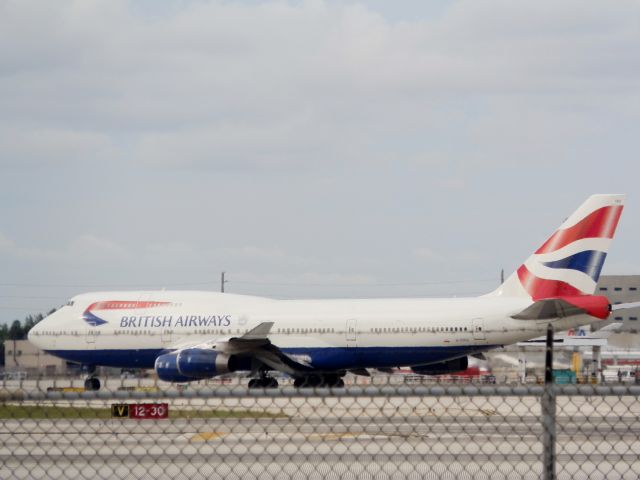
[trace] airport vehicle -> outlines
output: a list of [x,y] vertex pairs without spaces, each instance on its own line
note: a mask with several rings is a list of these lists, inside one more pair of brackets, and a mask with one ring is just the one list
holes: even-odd
[[602,374],[604,382],[609,383],[615,382],[622,383],[636,383],[636,376],[638,373],[638,367],[630,365],[619,365],[615,366],[613,365],[603,370]]
[[[468,358],[494,348],[541,336],[550,322],[559,331],[607,318],[611,309],[607,297],[592,295],[623,209],[624,195],[595,195],[590,197],[496,290],[486,295],[472,298],[418,299],[279,300],[243,295],[190,291],[117,291],[80,294],[31,329],[29,339],[40,348],[56,356],[91,367],[101,365],[128,368],[155,368],[160,379],[173,382],[193,381],[236,371],[250,371],[249,387],[275,387],[278,383],[269,372],[281,371],[295,378],[294,386],[343,386],[342,377],[347,371],[367,376],[369,369],[387,370],[399,366],[409,366],[417,374],[450,374],[468,368]],[[87,389],[99,389],[100,381],[91,375],[86,382]]]

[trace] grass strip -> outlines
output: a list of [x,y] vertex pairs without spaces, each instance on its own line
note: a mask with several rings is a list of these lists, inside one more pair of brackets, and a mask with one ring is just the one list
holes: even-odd
[[[43,405],[22,405],[0,404],[0,419],[111,419],[111,406],[109,405],[100,408],[86,407]],[[181,409],[173,409],[169,407],[169,419],[207,418],[286,418],[286,415],[267,412],[244,410],[219,410],[206,408],[189,410]]]

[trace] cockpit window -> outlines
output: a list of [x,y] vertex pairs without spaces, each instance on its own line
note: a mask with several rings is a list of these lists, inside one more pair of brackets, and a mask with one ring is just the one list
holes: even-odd
[[67,306],[72,306],[74,305],[74,301],[73,300],[69,300],[66,305]]

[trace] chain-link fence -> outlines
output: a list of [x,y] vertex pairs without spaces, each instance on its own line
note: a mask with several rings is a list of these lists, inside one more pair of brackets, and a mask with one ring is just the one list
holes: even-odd
[[[295,389],[290,387],[268,390],[253,390],[233,385],[188,386],[184,388],[145,386],[86,392],[62,387],[34,388],[0,389],[0,479],[14,478],[231,479],[257,478],[368,479],[430,478],[471,479],[552,478],[554,467],[558,478],[640,478],[640,386],[552,386],[546,399],[556,410],[543,412],[545,386],[352,386],[342,389]],[[554,463],[545,469],[545,457]]]

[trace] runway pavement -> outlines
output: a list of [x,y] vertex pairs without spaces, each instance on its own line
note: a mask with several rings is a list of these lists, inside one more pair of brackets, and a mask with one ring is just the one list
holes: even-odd
[[[473,478],[540,478],[542,449],[538,399],[526,397],[353,397],[277,398],[177,399],[171,401],[171,408],[244,409],[284,414],[284,418],[169,419],[165,420],[0,420],[0,478],[112,478],[259,479],[282,478],[302,479]],[[559,397],[558,402],[557,472],[560,479],[636,478],[640,475],[640,423],[635,398],[616,397],[610,398]],[[57,401],[56,405],[76,405],[108,408],[110,402],[103,400]]]

